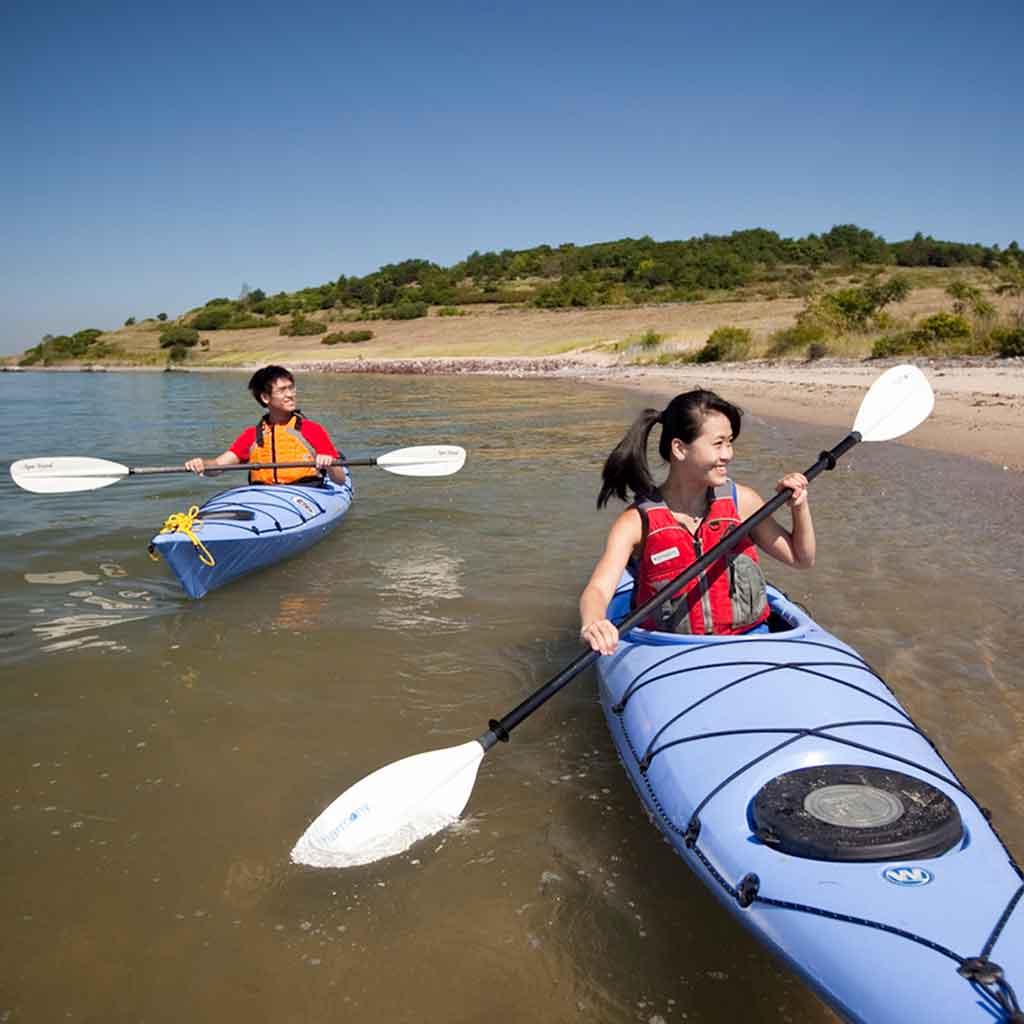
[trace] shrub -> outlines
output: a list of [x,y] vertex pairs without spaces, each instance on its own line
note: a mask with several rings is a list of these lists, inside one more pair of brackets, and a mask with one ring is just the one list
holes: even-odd
[[953,311],[957,316],[962,316],[969,311],[977,318],[984,319],[992,317],[995,312],[995,306],[985,298],[981,289],[961,281],[955,281],[946,288],[946,293],[953,298]]
[[136,320],[134,316],[130,316],[124,321],[124,326],[132,326],[136,324]]
[[467,311],[461,309],[455,306],[445,306],[438,309],[437,316],[448,317],[464,316],[468,315]]
[[537,293],[533,300],[533,304],[541,308],[584,307],[599,304],[603,301],[600,289],[591,278],[580,275],[564,277],[559,283],[543,287]]
[[939,312],[923,319],[918,326],[912,333],[918,337],[925,347],[929,345],[940,345],[952,342],[962,342],[968,340],[971,335],[971,326],[964,318],[953,314]]
[[340,343],[357,343],[370,340],[373,336],[373,332],[369,330],[365,330],[340,331],[327,334],[321,339],[321,343],[327,345],[332,345]]
[[175,325],[161,332],[159,336],[159,344],[161,348],[171,348],[177,345],[187,348],[194,347],[200,340],[199,332],[195,328],[179,325]]
[[414,301],[401,301],[381,308],[382,317],[386,319],[407,320],[425,317],[429,311],[426,302]]
[[871,358],[883,358],[899,355],[930,352],[934,353],[965,348],[971,339],[971,326],[966,320],[953,314],[941,312],[924,318],[915,329],[879,338],[872,346]]
[[231,308],[223,306],[210,308],[208,303],[208,307],[194,316],[191,322],[191,326],[199,330],[216,330],[223,329],[232,318],[234,314]]
[[655,365],[670,365],[682,363],[695,363],[699,352],[673,350],[665,352],[659,353],[654,360]]
[[815,342],[809,345],[807,352],[807,357],[808,361],[814,361],[823,357],[828,354],[829,349],[827,343],[821,342]]
[[797,350],[816,345],[823,345],[828,334],[823,324],[808,319],[799,321],[792,326],[775,332],[771,335],[770,344],[767,355],[771,357],[778,357]]
[[259,314],[268,315],[272,314],[285,315],[293,311],[297,304],[293,302],[290,296],[283,292],[271,297],[252,303],[251,307],[252,311]]
[[748,329],[733,327],[722,327],[715,330],[710,336],[704,346],[696,355],[695,362],[702,363],[724,361],[741,361],[748,357],[751,345],[751,333]]
[[163,322],[168,319],[168,315],[164,312],[157,314],[157,320]]
[[309,320],[301,312],[296,312],[292,317],[291,321],[280,326],[280,334],[287,336],[310,336],[325,333],[327,329],[325,324]]
[[179,343],[171,346],[168,356],[170,362],[177,363],[186,360],[189,354],[189,348]]
[[640,338],[640,344],[642,349],[646,351],[650,351],[658,347],[664,339],[664,336],[655,331],[649,327]]
[[256,315],[242,313],[240,314],[235,314],[225,323],[223,329],[229,330],[278,327],[278,321],[272,317],[263,317]]
[[911,354],[919,351],[918,343],[913,337],[913,332],[907,331],[892,335],[888,335],[878,339],[873,343],[870,355],[871,359],[887,358],[900,355]]
[[1024,356],[1024,326],[1014,328],[998,328],[992,332],[991,338],[1000,357],[1007,358]]
[[70,360],[95,359],[119,353],[120,349],[109,343],[97,340],[103,332],[97,329],[84,329],[70,336],[64,335],[59,336],[45,335],[40,344],[27,350],[18,365],[29,366],[38,364],[49,365]]
[[409,320],[427,316],[429,308],[426,302],[410,300],[401,300],[395,303],[385,304],[374,310],[363,309],[355,319],[361,320]]

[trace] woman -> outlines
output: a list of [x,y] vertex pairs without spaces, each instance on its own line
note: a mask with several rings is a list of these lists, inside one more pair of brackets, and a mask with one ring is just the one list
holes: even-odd
[[[581,637],[603,655],[615,652],[619,632],[605,614],[624,569],[630,564],[635,578],[633,605],[638,607],[764,504],[757,492],[728,478],[727,469],[734,456],[733,443],[740,432],[742,411],[709,390],[695,390],[676,396],[662,412],[647,408],[604,462],[602,487],[596,503],[600,509],[613,495],[634,502],[612,523],[605,550],[580,598]],[[809,568],[814,565],[816,545],[805,476],[789,472],[777,485],[778,489],[790,488],[791,531],[768,517],[735,546],[664,603],[643,625],[647,628],[686,633],[731,634],[767,630],[768,609],[765,580],[759,564],[757,549],[792,567]],[[656,424],[661,426],[659,454],[669,465],[668,477],[659,487],[654,484],[646,458],[648,437]]]

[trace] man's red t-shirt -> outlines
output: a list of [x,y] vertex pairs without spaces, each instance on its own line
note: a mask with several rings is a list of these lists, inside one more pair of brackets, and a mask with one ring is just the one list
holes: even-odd
[[[319,424],[303,417],[301,424],[301,433],[304,438],[311,443],[316,453],[329,455],[333,458],[338,458],[339,453],[334,446],[326,430]],[[256,442],[256,426],[250,426],[233,442],[229,450],[235,454],[242,462],[248,462],[251,447]]]

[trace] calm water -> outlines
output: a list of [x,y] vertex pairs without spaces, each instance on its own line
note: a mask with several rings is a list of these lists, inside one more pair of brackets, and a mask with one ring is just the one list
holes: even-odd
[[[473,738],[576,654],[576,597],[599,551],[611,514],[593,511],[600,462],[645,397],[560,381],[343,377],[299,380],[302,403],[354,457],[419,443],[458,442],[471,452],[465,470],[448,480],[401,479],[371,468],[357,472],[358,500],[340,530],[301,558],[190,603],[144,549],[164,517],[217,490],[219,482],[149,477],[66,498],[29,495],[0,480],[0,850],[0,1022],[124,1022],[531,1021],[833,1021],[832,1015],[721,911],[649,825],[618,764],[588,677],[577,681],[487,757],[461,826],[390,861],[338,873],[293,867],[287,853],[310,819],[354,780],[404,755]],[[877,667],[983,803],[1018,856],[1024,852],[1021,733],[1024,726],[1019,550],[1022,480],[984,465],[887,444],[861,446],[813,486],[820,566],[808,575],[774,571],[772,578]],[[144,466],[222,451],[256,411],[240,376],[167,374],[0,375],[0,396],[8,413],[0,461],[41,454],[95,455]],[[748,418],[735,475],[768,493],[783,468],[803,469],[843,434]]]

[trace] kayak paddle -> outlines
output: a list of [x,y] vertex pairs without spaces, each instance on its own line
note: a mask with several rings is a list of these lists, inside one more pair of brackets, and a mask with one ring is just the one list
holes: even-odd
[[[345,791],[310,824],[291,852],[293,862],[322,867],[357,866],[400,853],[417,841],[455,822],[468,802],[482,757],[499,741],[507,741],[512,730],[601,656],[589,648],[500,720],[492,720],[480,738],[455,747],[421,753],[380,768]],[[906,434],[926,419],[934,405],[934,394],[924,374],[912,365],[889,368],[872,385],[862,401],[851,433],[803,473],[809,482],[825,469],[832,469],[840,457],[861,441],[886,441]],[[620,635],[628,632],[742,539],[758,524],[787,502],[792,492],[788,487],[775,495],[731,533],[649,599],[619,625]]]
[[[108,460],[84,457],[42,457],[15,461],[10,468],[11,477],[20,488],[37,493],[66,493],[97,489],[111,485],[129,476],[182,473],[192,472],[182,466],[130,467]],[[376,466],[396,475],[428,477],[450,475],[459,471],[465,463],[466,453],[462,447],[447,445],[443,446],[418,446],[394,450],[378,457],[359,459],[337,459],[333,465],[356,466]],[[310,463],[294,462],[261,463],[260,468],[293,468],[308,467]],[[248,462],[209,468],[212,472],[252,469]]]

